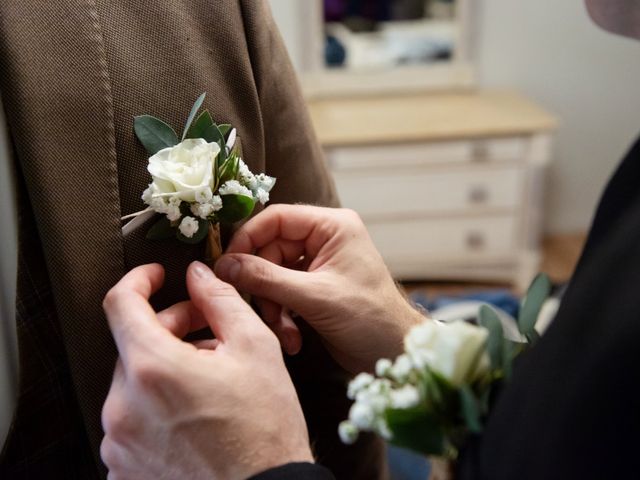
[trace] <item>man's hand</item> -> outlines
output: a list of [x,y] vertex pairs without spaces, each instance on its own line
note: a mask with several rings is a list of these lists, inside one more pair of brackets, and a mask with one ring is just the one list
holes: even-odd
[[[188,270],[187,281],[191,302],[183,302],[156,314],[148,303],[149,296],[163,284],[163,268],[158,265],[147,265],[132,270],[105,297],[104,306],[120,355],[111,388],[103,409],[102,421],[105,434],[100,455],[110,471],[109,479],[244,479],[269,468],[294,461],[312,461],[306,427],[296,393],[286,370],[277,339],[240,297],[233,287],[217,279],[210,269],[196,261]],[[217,340],[190,344],[179,339],[190,331],[209,324]]]
[[393,358],[401,352],[403,337],[410,327],[425,319],[410,306],[397,287],[369,236],[364,225],[356,213],[348,210],[303,206],[275,205],[268,208],[245,224],[235,235],[225,255],[217,262],[216,271],[218,276],[241,290],[263,299],[263,315],[288,351],[295,351],[299,346],[299,334],[285,314],[288,309],[302,316],[325,340],[331,354],[342,366],[353,373],[372,369],[377,358],[385,357]]

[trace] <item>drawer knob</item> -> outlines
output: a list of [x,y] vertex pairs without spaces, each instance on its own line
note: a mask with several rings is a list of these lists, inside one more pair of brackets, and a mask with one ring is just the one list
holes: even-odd
[[474,250],[478,250],[484,248],[486,244],[485,236],[480,232],[471,232],[467,234],[466,240],[466,244],[469,249]]
[[487,189],[483,186],[473,186],[469,191],[468,198],[469,202],[473,204],[484,204],[488,201],[489,197],[489,193]]
[[489,158],[489,149],[487,143],[483,142],[476,142],[473,146],[473,159],[476,161],[487,161]]

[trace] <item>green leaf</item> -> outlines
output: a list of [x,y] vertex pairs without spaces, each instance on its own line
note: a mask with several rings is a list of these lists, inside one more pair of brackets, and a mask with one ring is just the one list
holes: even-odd
[[411,449],[419,453],[427,455],[442,455],[445,451],[445,435],[442,427],[439,423],[437,417],[428,413],[424,408],[417,407],[412,409],[390,409],[385,412],[386,420],[393,435],[391,441],[391,443],[397,446]]
[[232,129],[232,125],[230,124],[222,124],[218,125],[219,130],[222,134],[225,139],[226,139],[228,134]]
[[544,303],[549,296],[551,291],[551,283],[547,274],[539,274],[533,281],[528,290],[519,313],[518,326],[521,333],[526,336],[535,330],[535,326],[540,311]]
[[481,433],[482,429],[481,419],[480,421],[481,414],[479,402],[471,388],[467,385],[464,385],[459,389],[461,412],[467,426],[472,433]]
[[171,222],[167,218],[166,216],[162,216],[149,230],[146,235],[146,239],[156,241],[161,240],[165,240],[174,237],[175,233],[175,228],[171,226]]
[[489,305],[484,305],[480,307],[479,316],[479,323],[489,331],[487,342],[487,349],[490,359],[492,369],[499,369],[503,367],[504,361],[504,336],[502,324],[496,312]]
[[[192,107],[188,118],[184,128],[183,133],[182,140],[187,139],[187,134],[194,119],[198,111],[202,105],[206,95],[206,93],[202,93],[198,98]],[[192,138],[199,138],[197,137],[189,137]]]
[[218,132],[215,130],[213,121],[209,112],[206,110],[202,112],[191,126],[188,131],[185,138],[191,139],[200,138],[204,139],[209,143],[215,142],[218,143],[219,139]]
[[207,235],[208,231],[209,223],[207,220],[199,219],[198,217],[199,228],[197,232],[190,238],[186,237],[176,228],[176,236],[181,242],[193,245],[199,243],[203,241]]
[[227,181],[236,179],[238,174],[239,164],[239,158],[232,153],[224,164],[220,167],[219,172],[219,183],[223,184]]
[[139,140],[151,156],[165,148],[177,145],[179,142],[177,135],[171,127],[162,121],[149,115],[142,115],[134,118],[134,130]]
[[216,216],[221,222],[231,224],[248,217],[252,213],[255,206],[255,201],[250,197],[243,195],[221,195],[223,205],[222,209],[216,212]]

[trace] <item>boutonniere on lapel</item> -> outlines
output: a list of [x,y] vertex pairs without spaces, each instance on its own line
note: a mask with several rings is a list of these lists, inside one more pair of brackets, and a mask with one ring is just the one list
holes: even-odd
[[148,240],[160,240],[174,237],[187,244],[197,244],[207,239],[208,258],[212,263],[221,256],[220,225],[238,222],[251,214],[257,202],[264,204],[269,200],[269,193],[277,180],[262,173],[254,175],[242,160],[236,129],[227,124],[216,124],[207,109],[198,114],[205,98],[204,92],[194,104],[186,122],[181,140],[170,125],[150,115],[142,115],[134,118],[134,130],[139,140],[150,155],[148,166],[152,181],[141,196],[148,208],[144,211],[153,211],[163,215],[150,229],[147,234]]

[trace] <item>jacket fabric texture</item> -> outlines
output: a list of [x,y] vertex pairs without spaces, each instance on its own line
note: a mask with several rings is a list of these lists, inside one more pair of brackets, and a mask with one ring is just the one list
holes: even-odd
[[[19,260],[17,313],[20,372],[18,406],[0,462],[0,477],[10,479],[60,478],[69,479],[104,479],[107,473],[99,458],[101,408],[109,388],[117,353],[101,305],[103,296],[129,270],[144,263],[161,262],[167,271],[165,286],[152,300],[158,310],[187,298],[183,275],[190,261],[203,258],[203,246],[192,247],[172,241],[153,243],[144,239],[148,223],[123,238],[120,217],[144,209],[140,196],[151,179],[146,169],[148,156],[133,133],[133,116],[150,113],[180,130],[196,97],[207,91],[205,106],[218,123],[231,123],[239,130],[244,158],[251,170],[278,177],[271,203],[307,203],[337,207],[338,200],[282,41],[264,0],[164,1],[62,0],[48,3],[35,0],[9,0],[0,2],[0,83],[19,181]],[[352,448],[342,446],[336,434],[338,422],[347,416],[349,406],[344,394],[348,378],[307,328],[302,353],[287,361],[304,408],[318,460],[342,478],[386,478],[383,444],[371,437]]]

